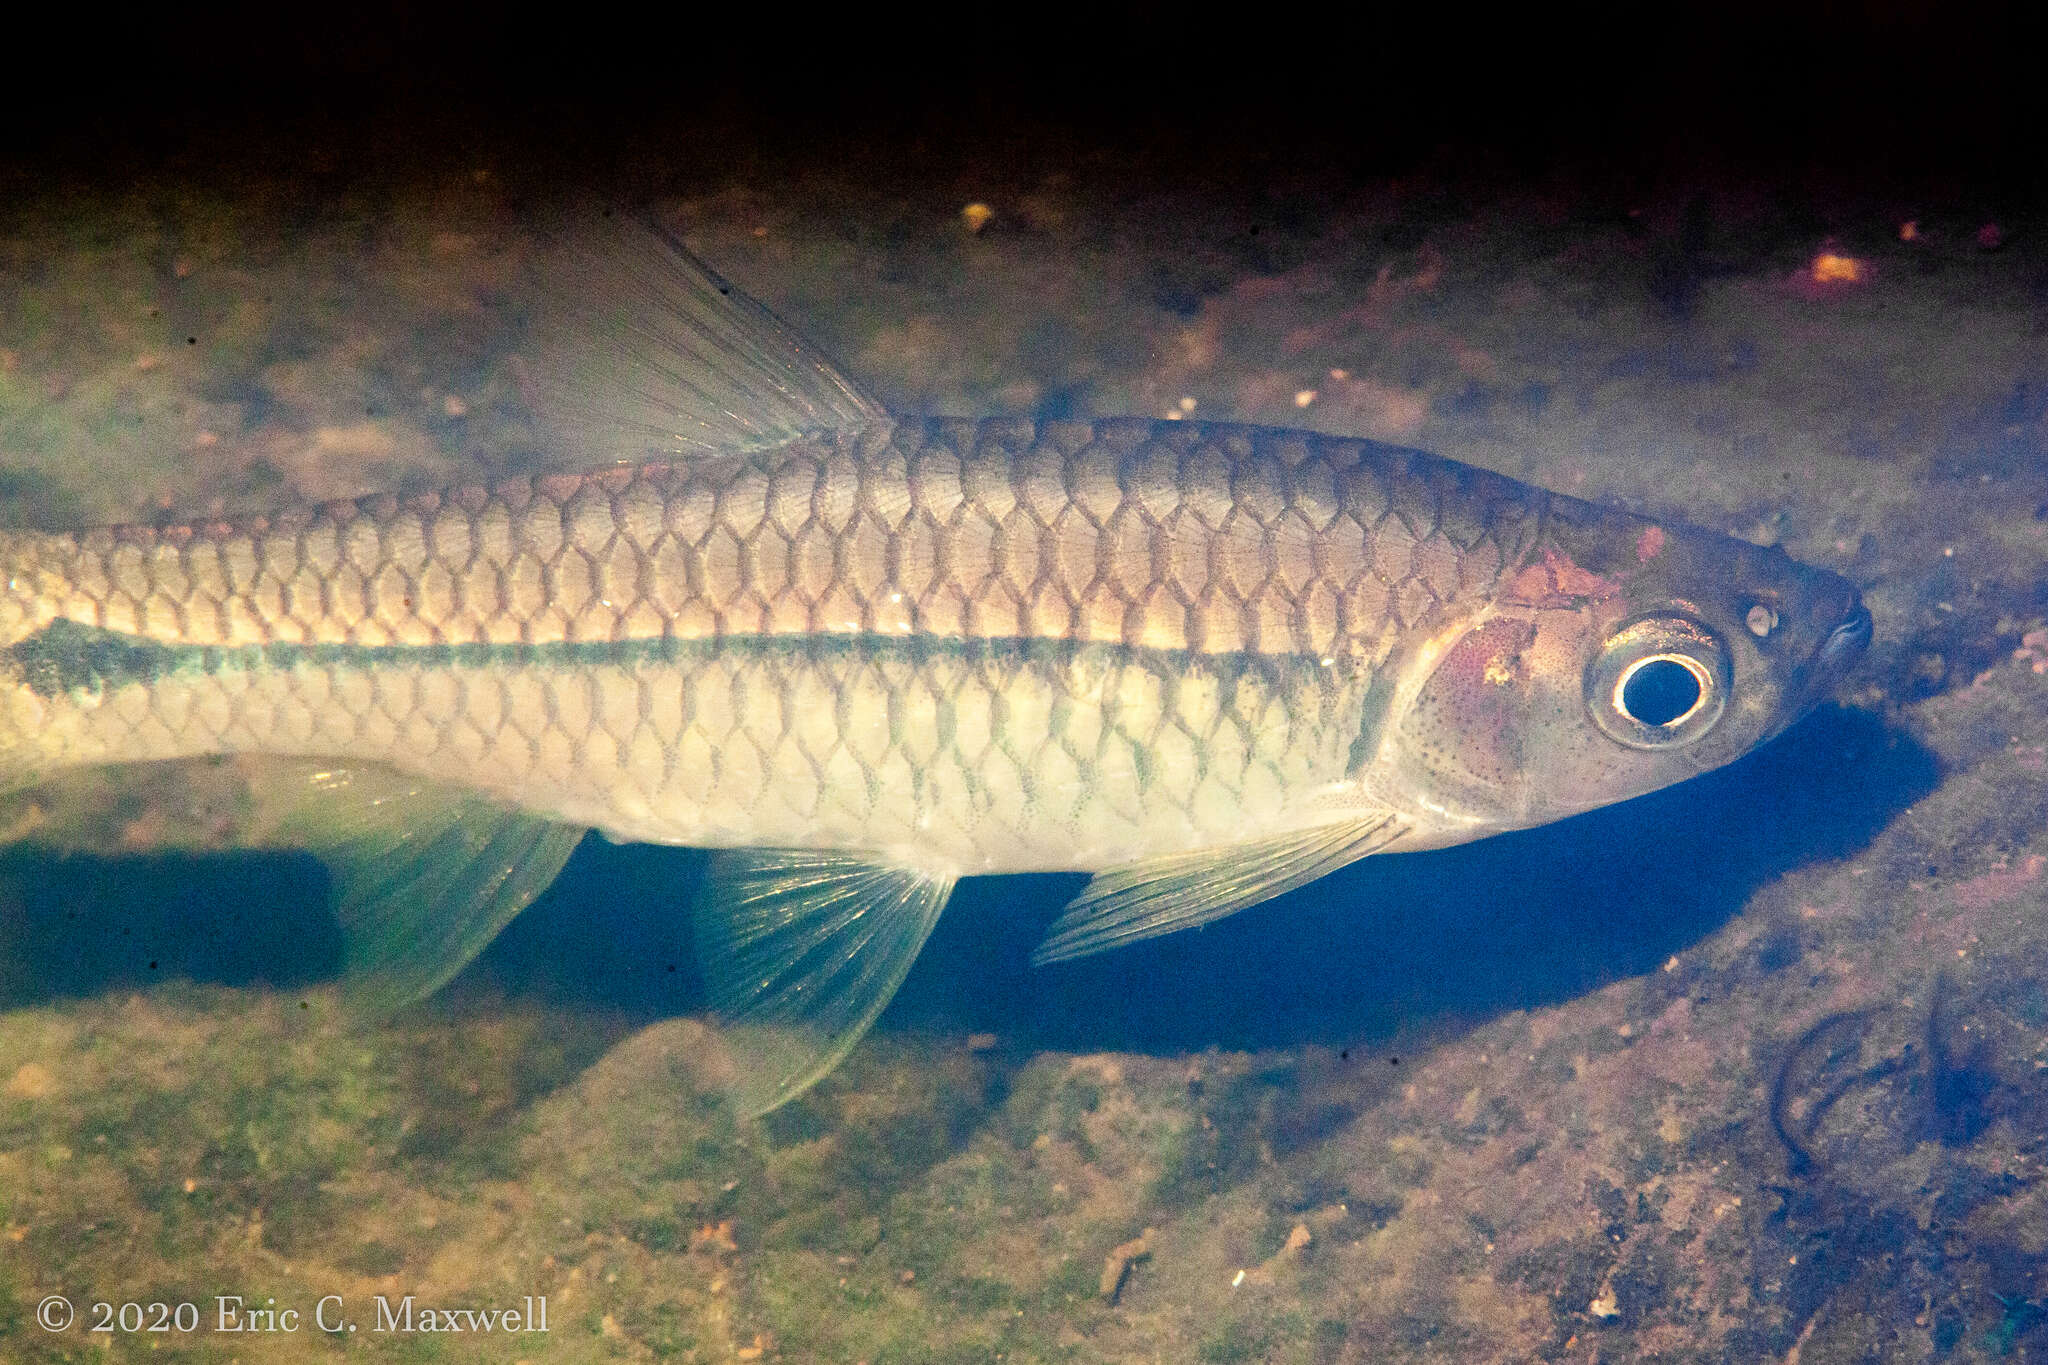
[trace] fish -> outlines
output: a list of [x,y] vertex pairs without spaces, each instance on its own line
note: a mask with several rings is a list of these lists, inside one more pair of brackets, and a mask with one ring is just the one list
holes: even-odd
[[1768,547],[1566,496],[1425,452],[1315,432],[1196,421],[968,419],[890,414],[777,318],[644,218],[611,215],[555,232],[539,255],[526,391],[563,473],[174,525],[0,532],[0,784],[14,789],[80,767],[239,756],[258,764],[270,841],[308,848],[330,866],[349,982],[383,1009],[439,989],[553,880],[583,835],[713,850],[690,920],[742,1116],[766,1114],[829,1074],[888,1005],[961,876],[1053,870],[1091,874],[1033,955],[1042,965],[1213,922],[1369,856],[1448,846],[1623,801],[1728,763],[1770,739],[1836,688],[1871,638],[1871,618],[1849,581]]

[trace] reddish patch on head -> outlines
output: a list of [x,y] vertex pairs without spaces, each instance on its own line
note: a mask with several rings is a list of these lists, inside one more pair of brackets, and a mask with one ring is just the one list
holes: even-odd
[[1525,565],[1506,585],[1509,600],[1541,607],[1565,607],[1584,600],[1605,600],[1621,593],[1620,585],[1608,578],[1585,569],[1552,547],[1543,549],[1543,563]]
[[1650,525],[1639,535],[1636,548],[1639,561],[1646,562],[1658,556],[1665,548],[1666,536],[1664,531],[1660,526]]
[[1523,656],[1536,639],[1537,627],[1526,620],[1495,619],[1469,632],[1450,649],[1428,681],[1407,723],[1433,732],[1440,762],[1481,783],[1508,787],[1523,777],[1522,725],[1531,681],[1531,668]]
[[1501,619],[1488,622],[1464,636],[1438,666],[1436,677],[1453,682],[1467,697],[1484,697],[1486,688],[1517,686],[1526,682],[1527,667],[1521,656],[1534,642],[1537,626],[1525,620]]

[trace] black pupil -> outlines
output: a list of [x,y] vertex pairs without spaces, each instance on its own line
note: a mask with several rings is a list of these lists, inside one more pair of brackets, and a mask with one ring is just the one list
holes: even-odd
[[1621,699],[1624,712],[1641,724],[1656,727],[1669,725],[1692,710],[1702,696],[1700,682],[1691,669],[1675,661],[1659,659],[1644,663],[1631,674],[1623,686]]

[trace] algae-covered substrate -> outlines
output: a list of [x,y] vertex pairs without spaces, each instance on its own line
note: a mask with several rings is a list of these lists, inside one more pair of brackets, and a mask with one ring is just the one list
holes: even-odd
[[[1038,973],[1024,959],[1074,883],[1053,877],[969,886],[878,1032],[818,1089],[760,1123],[736,1124],[720,1100],[681,921],[700,865],[685,853],[596,849],[454,990],[383,1025],[355,1021],[329,978],[337,951],[310,860],[235,847],[250,811],[235,767],[87,777],[9,798],[0,823],[23,838],[0,871],[0,1351],[9,1361],[326,1359],[983,1362],[1999,1359],[2048,1350],[2048,988],[2048,606],[2048,345],[2035,321],[2040,241],[1988,211],[1804,190],[1472,189],[1453,176],[1153,190],[1081,155],[865,180],[827,165],[675,175],[651,199],[697,250],[793,320],[897,408],[944,413],[1192,415],[1317,428],[1414,444],[1556,488],[1770,542],[1858,581],[1878,640],[1839,702],[1735,768],[1635,804],[1467,849],[1364,864],[1209,930]],[[371,190],[281,178],[231,196],[180,183],[13,203],[0,235],[0,509],[39,526],[230,510],[542,467],[508,370],[526,205],[487,161]],[[415,1309],[547,1310],[545,1333],[378,1331],[377,1302]],[[198,1331],[120,1330],[127,1304],[196,1305]]]

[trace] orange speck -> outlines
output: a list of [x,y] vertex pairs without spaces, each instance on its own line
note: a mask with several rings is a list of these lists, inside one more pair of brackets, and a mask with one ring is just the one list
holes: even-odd
[[1659,526],[1652,525],[1644,529],[1637,539],[1637,553],[1640,561],[1646,562],[1658,556],[1664,548],[1666,539],[1664,530]]
[[1901,224],[1898,234],[1900,240],[1909,242],[1917,240],[1920,236],[1920,230],[1917,220],[1909,220]]
[[1814,259],[1810,268],[1810,276],[1815,284],[1845,283],[1857,283],[1862,279],[1864,267],[1860,259],[1829,250],[1820,252]]
[[691,1237],[690,1251],[710,1250],[714,1255],[734,1253],[737,1249],[733,1234],[733,1223],[730,1219],[701,1226]]

